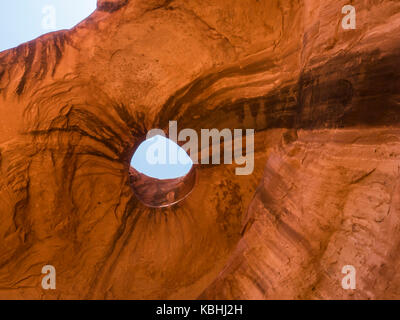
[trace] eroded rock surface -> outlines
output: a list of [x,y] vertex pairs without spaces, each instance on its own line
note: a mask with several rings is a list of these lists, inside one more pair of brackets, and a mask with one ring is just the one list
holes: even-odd
[[[60,299],[73,298],[104,299],[247,298],[399,298],[400,283],[395,271],[398,265],[399,192],[400,52],[400,4],[397,0],[351,1],[357,12],[357,29],[344,31],[341,26],[343,1],[293,0],[178,1],[101,0],[95,13],[72,30],[52,33],[0,54],[0,288],[0,298]],[[236,176],[234,165],[199,166],[193,192],[181,202],[169,208],[148,208],[135,197],[129,181],[129,162],[135,147],[152,127],[166,129],[170,120],[177,120],[179,128],[255,129],[255,168],[252,175]],[[358,289],[352,293],[341,288],[341,267],[346,264],[355,265],[358,276]],[[57,272],[57,290],[41,289],[41,268],[47,264],[55,265]]]

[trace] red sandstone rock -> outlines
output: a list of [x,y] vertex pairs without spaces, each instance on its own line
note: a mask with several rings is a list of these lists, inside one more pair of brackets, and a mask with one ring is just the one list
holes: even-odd
[[158,179],[147,176],[130,167],[129,172],[131,185],[136,196],[146,205],[150,207],[158,208],[170,206],[179,202],[186,198],[192,191],[196,182],[196,169],[194,166],[185,176],[172,179]]
[[[348,2],[315,0],[293,1],[221,0],[215,1],[101,0],[96,12],[72,30],[52,33],[0,54],[0,287],[0,298],[23,299],[128,299],[221,298],[225,299],[318,298],[399,298],[400,279],[395,272],[398,265],[399,192],[400,52],[398,37],[400,30],[400,3],[396,1],[352,1],[357,10],[357,30],[341,30],[342,8]],[[180,128],[255,128],[255,172],[248,176],[236,176],[233,165],[199,166],[193,192],[181,202],[169,208],[148,208],[137,199],[129,182],[129,161],[138,142],[153,128],[167,128],[169,120],[177,120]],[[346,264],[355,265],[358,276],[358,290],[352,293],[341,288],[341,267]],[[55,266],[57,273],[57,290],[43,290],[41,268],[47,264]]]

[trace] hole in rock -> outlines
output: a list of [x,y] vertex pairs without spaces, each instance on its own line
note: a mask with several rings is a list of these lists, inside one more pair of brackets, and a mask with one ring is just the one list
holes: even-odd
[[23,43],[34,39],[46,33],[71,28],[89,16],[97,8],[97,0],[16,0],[8,0],[6,1],[1,1],[0,9],[0,51],[15,47]]
[[173,141],[161,135],[157,135],[142,142],[136,150],[131,160],[130,173],[131,184],[136,195],[145,205],[152,207],[163,207],[170,206],[182,200],[192,191],[196,179],[196,175],[192,160],[186,152],[177,144]]

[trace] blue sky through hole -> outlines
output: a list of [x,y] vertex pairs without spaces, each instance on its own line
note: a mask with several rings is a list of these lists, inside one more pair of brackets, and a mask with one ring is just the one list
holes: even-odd
[[174,179],[185,175],[189,172],[193,165],[192,161],[188,154],[181,147],[171,140],[160,135],[157,135],[141,143],[133,155],[131,162],[131,166],[141,173],[154,178],[163,179]]
[[70,29],[91,14],[96,8],[97,4],[97,0],[2,0],[0,6],[0,51],[15,47],[23,43],[34,39],[46,33],[64,29]]

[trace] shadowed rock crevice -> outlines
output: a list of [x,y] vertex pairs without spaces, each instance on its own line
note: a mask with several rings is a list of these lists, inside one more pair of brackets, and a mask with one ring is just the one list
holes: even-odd
[[107,12],[112,13],[118,10],[127,5],[127,4],[129,0],[109,0],[111,1],[103,0],[98,0],[97,10]]

